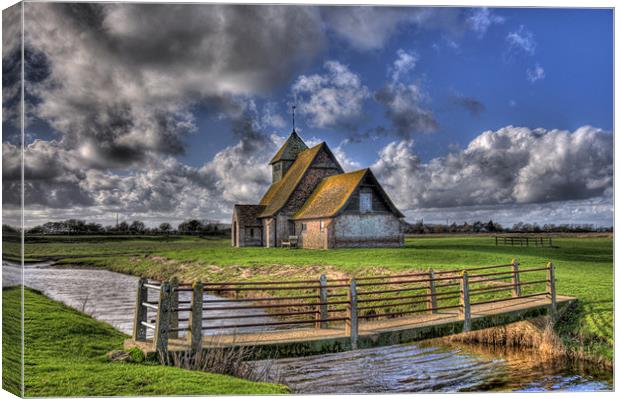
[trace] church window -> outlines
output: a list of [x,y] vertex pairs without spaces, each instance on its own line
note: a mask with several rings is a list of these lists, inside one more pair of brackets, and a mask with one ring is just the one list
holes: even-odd
[[325,224],[323,220],[321,220],[320,223],[320,231],[323,232],[325,227]]

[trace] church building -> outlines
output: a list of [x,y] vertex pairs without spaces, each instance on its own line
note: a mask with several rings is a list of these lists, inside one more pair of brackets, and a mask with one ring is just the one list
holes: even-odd
[[236,247],[251,246],[278,247],[285,243],[295,242],[298,247],[323,249],[346,247],[397,247],[403,245],[404,239],[402,219],[403,215],[392,202],[370,169],[362,169],[346,174],[325,142],[309,148],[294,130],[271,160],[272,174],[272,184],[257,205],[234,205],[232,220],[232,245]]

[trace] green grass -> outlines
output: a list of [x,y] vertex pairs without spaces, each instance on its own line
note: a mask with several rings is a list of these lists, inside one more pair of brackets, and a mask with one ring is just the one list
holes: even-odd
[[[174,395],[257,394],[271,394],[288,393],[287,388],[279,385],[252,382],[234,377],[145,363],[121,363],[108,361],[105,356],[108,351],[121,348],[123,340],[128,337],[106,324],[95,320],[31,290],[25,290],[25,396],[105,396]],[[3,306],[4,318],[3,339],[11,337],[10,343],[16,346],[20,328],[19,321],[20,289],[3,289]],[[19,366],[2,369],[4,377],[3,386],[17,394],[19,388],[13,383],[19,380]],[[18,364],[19,353],[11,348],[3,348],[3,364]]]
[[323,271],[353,275],[360,275],[432,268],[439,270],[508,263],[514,258],[518,259],[524,268],[542,266],[551,259],[556,266],[557,288],[559,294],[577,296],[581,305],[558,327],[568,347],[583,351],[589,356],[613,360],[613,241],[611,237],[585,237],[571,236],[554,238],[555,248],[496,246],[492,237],[484,236],[409,237],[404,248],[395,248],[313,250],[272,248],[231,248],[228,239],[207,240],[198,238],[142,239],[129,237],[122,240],[72,238],[71,242],[50,238],[45,242],[27,243],[25,256],[44,258],[49,256],[59,258],[69,254],[71,258],[61,259],[61,263],[102,267],[116,271],[155,278],[169,278],[176,275],[182,281],[196,280],[217,281],[242,279],[288,279],[316,277]]

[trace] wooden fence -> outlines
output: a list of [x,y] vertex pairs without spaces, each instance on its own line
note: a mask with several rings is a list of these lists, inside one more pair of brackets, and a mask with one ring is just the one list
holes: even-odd
[[531,243],[531,245],[537,247],[553,247],[552,237],[542,236],[495,236],[495,244],[496,246],[500,245],[523,246],[529,247]]
[[[458,311],[465,332],[471,329],[471,306],[498,303],[513,299],[545,296],[549,299],[550,310],[555,313],[556,303],[554,264],[550,262],[545,266],[524,268],[515,260],[508,264],[453,270],[391,275],[328,280],[325,274],[314,280],[231,282],[180,284],[176,280],[160,282],[140,279],[137,294],[133,337],[134,341],[147,341],[147,329],[152,331],[156,351],[165,351],[170,338],[182,338],[193,351],[199,349],[204,334],[216,331],[247,331],[251,329],[312,328],[342,328],[350,338],[352,347],[356,347],[360,322],[370,322],[418,314],[433,314],[447,310]],[[150,289],[159,294],[156,301],[148,301]]]

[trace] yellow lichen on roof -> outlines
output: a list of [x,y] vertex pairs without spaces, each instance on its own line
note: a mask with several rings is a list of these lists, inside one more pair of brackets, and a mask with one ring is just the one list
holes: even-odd
[[271,216],[282,208],[300,182],[306,171],[310,166],[324,144],[324,142],[309,149],[302,151],[281,180],[273,184],[268,190],[259,203],[266,206],[265,210],[258,217],[264,217]]
[[356,171],[332,176],[326,178],[321,181],[313,193],[299,211],[292,217],[295,219],[305,219],[329,217],[333,216],[341,210],[367,173],[369,169],[364,169]]

